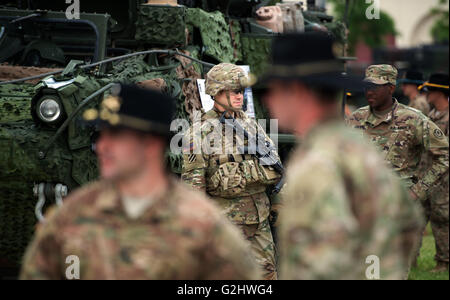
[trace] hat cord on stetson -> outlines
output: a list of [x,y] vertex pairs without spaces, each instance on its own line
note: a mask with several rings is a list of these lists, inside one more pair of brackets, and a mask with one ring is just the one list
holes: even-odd
[[435,84],[427,82],[426,82],[421,86],[418,88],[421,89],[425,87],[432,87],[445,89],[449,89],[449,86],[447,85],[443,85]]
[[169,127],[165,125],[158,123],[141,119],[127,115],[121,114],[119,114],[120,119],[120,123],[116,125],[123,125],[128,126],[134,128],[138,130],[147,131],[154,131],[160,133],[165,133],[169,131]]

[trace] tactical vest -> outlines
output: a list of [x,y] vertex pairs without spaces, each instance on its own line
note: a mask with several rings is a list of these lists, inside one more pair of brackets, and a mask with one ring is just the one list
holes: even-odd
[[[208,167],[206,171],[206,189],[209,194],[213,196],[225,198],[233,198],[243,196],[249,196],[266,191],[267,186],[274,185],[280,180],[281,176],[270,166],[262,166],[259,161],[255,156],[248,154],[236,154],[213,154],[208,156]],[[206,113],[205,119],[215,119],[219,116],[216,111]],[[222,137],[222,152],[225,148],[225,145],[231,142],[226,140],[225,133],[223,128]],[[236,145],[236,134],[233,134],[233,145]],[[247,118],[246,122],[253,122]],[[249,141],[245,141],[246,147]]]

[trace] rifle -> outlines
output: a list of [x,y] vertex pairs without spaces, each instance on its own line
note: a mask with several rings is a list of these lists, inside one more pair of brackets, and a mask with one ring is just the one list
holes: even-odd
[[[261,165],[266,166],[271,166],[275,171],[281,175],[280,181],[276,184],[271,193],[273,195],[278,194],[281,190],[285,184],[285,171],[284,167],[282,163],[278,158],[276,154],[276,149],[274,145],[269,141],[263,137],[257,134],[256,137],[250,136],[248,132],[237,122],[235,118],[226,118],[227,112],[224,112],[220,118],[220,122],[226,126],[232,127],[234,131],[243,133],[245,138],[249,141],[249,145],[252,145],[252,147],[242,147],[238,149],[241,153],[245,154],[249,154],[255,156],[259,161]],[[256,143],[250,143],[250,141],[256,141]]]

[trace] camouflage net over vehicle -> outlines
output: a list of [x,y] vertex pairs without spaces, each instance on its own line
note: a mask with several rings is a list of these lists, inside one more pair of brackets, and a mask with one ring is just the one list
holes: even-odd
[[230,34],[230,29],[223,14],[219,12],[208,13],[200,9],[194,8],[187,9],[187,24],[199,28],[204,48],[204,54],[209,56],[215,59],[219,62],[227,62],[232,63],[236,62]]
[[[19,263],[24,250],[31,238],[36,222],[36,218],[34,214],[34,208],[37,201],[33,194],[34,178],[41,178],[43,182],[50,183],[64,181],[73,187],[77,185],[71,177],[72,166],[76,159],[74,155],[68,155],[66,139],[59,139],[55,147],[50,150],[46,158],[37,162],[38,149],[44,147],[55,132],[38,129],[33,121],[27,120],[10,126],[3,124],[0,128],[0,159],[7,168],[0,168],[0,190],[2,194],[0,204],[0,254],[13,262]],[[80,161],[87,165],[81,165],[82,170],[87,171],[92,167],[86,159],[80,157]],[[53,172],[46,172],[49,168]],[[46,204],[51,204],[49,200]]]
[[242,50],[244,59],[248,64],[252,66],[251,72],[257,76],[261,76],[266,70],[268,66],[270,59],[270,55],[272,39],[270,37],[266,37],[262,36],[258,38],[253,38],[243,35],[241,39],[242,41]]
[[151,44],[164,45],[164,46],[185,45],[186,43],[186,33],[185,29],[186,25],[186,8],[182,6],[176,7],[149,5],[140,5],[138,12],[138,19],[136,25],[136,40]]
[[2,100],[0,103],[0,119],[2,123],[9,123],[20,122],[26,120],[30,120],[30,115],[31,105],[30,96],[34,91],[33,85],[29,84],[25,84],[19,87],[14,85],[8,85],[0,87],[0,96]]

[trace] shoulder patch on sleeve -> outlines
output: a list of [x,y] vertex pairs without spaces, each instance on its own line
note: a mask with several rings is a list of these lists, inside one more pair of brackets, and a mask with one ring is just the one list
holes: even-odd
[[439,139],[443,139],[444,137],[444,136],[443,132],[439,129],[435,129],[433,133],[436,138]]

